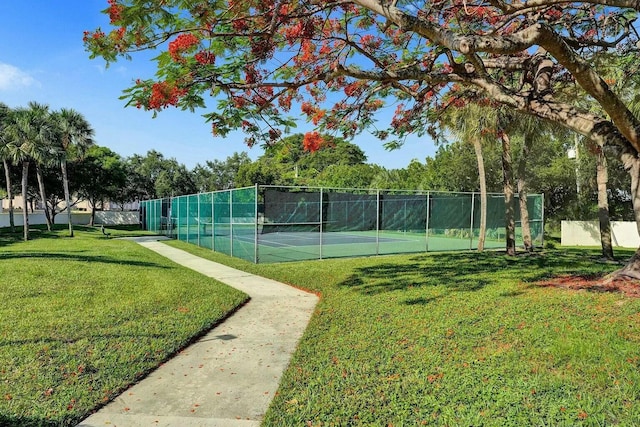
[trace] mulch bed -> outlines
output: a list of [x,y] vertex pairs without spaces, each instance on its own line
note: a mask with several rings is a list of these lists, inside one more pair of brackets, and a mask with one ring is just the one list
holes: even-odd
[[614,280],[606,280],[606,278],[598,275],[563,275],[543,280],[535,283],[536,285],[546,287],[552,287],[575,290],[584,290],[596,292],[618,292],[622,293],[626,296],[636,298],[640,297],[640,281],[626,278],[617,278]]

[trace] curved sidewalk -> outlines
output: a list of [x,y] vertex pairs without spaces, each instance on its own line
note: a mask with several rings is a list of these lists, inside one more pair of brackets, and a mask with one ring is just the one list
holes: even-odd
[[221,324],[104,407],[81,423],[79,427],[194,426],[259,426],[293,352],[306,327],[318,300],[317,296],[271,280],[230,268],[147,238],[141,238],[138,243],[178,263],[247,293],[252,298],[249,302]]

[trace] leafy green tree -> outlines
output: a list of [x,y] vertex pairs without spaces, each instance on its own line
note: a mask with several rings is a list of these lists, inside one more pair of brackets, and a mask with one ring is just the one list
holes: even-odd
[[288,185],[289,183],[282,180],[280,168],[273,164],[259,160],[254,162],[242,165],[237,172],[236,183],[238,187],[245,187],[253,185],[256,183],[263,185]]
[[179,163],[174,159],[165,159],[162,154],[154,150],[149,150],[144,158],[139,155],[135,155],[128,159],[129,162],[142,180],[140,184],[141,189],[144,193],[144,198],[148,198],[152,199],[157,198],[177,196],[185,194],[190,194],[198,192],[190,171],[184,165]]
[[251,163],[251,159],[249,158],[248,153],[235,153],[231,156],[227,157],[225,161],[216,160],[210,161],[206,161],[205,165],[197,164],[192,172],[194,181],[199,192],[206,192],[218,190],[225,190],[238,187],[236,184],[236,179],[239,169],[244,165]]
[[426,164],[421,162],[416,159],[412,159],[412,160],[406,168],[406,177],[404,182],[403,187],[407,189],[422,190],[431,190],[424,184],[425,175],[427,171]]
[[129,169],[135,173],[137,179],[136,186],[136,190],[139,196],[140,200],[147,199],[153,199],[157,198],[154,184],[157,177],[158,161],[159,158],[164,158],[161,153],[152,150],[147,153],[146,157],[136,154],[126,159]]
[[[65,198],[62,176],[60,172],[59,165],[55,164],[51,164],[41,166],[42,179],[45,187],[47,190],[47,208],[50,214],[52,224],[55,224],[55,217],[63,210],[67,210],[66,205],[61,211],[60,204],[65,201]],[[38,184],[30,181],[30,187],[37,188]],[[69,188],[73,191],[77,190],[72,184]]]
[[157,195],[162,198],[186,194],[192,194],[198,191],[197,190],[190,171],[183,164],[179,164],[175,159],[168,159],[163,164],[163,168],[159,173],[155,185],[155,190]]
[[349,165],[345,164],[330,165],[325,168],[317,175],[313,184],[317,186],[341,188],[372,188],[372,183],[377,175],[383,171],[382,167],[376,165],[364,164]]
[[[242,178],[242,185],[252,185],[256,182],[264,184],[268,182],[258,180],[268,180],[271,185],[315,185],[318,178],[323,171],[331,166],[351,166],[364,164],[366,157],[364,153],[359,147],[340,138],[334,138],[327,135],[322,135],[323,144],[312,150],[304,148],[304,135],[296,134],[285,138],[276,143],[266,146],[264,154],[256,161],[257,165],[244,165],[239,171]],[[327,179],[325,174],[322,179]]]
[[[479,187],[479,180],[475,150],[471,144],[455,141],[449,144],[439,146],[434,156],[425,159],[425,169],[423,181],[424,188],[439,191],[477,191]],[[497,143],[483,147],[483,156],[486,166],[486,179],[488,192],[500,192],[502,188],[502,179],[500,161],[500,151]]]
[[[582,220],[593,220],[598,218],[597,195],[597,175],[593,172],[597,169],[596,153],[591,153],[598,148],[579,140],[577,147],[578,157],[567,160],[575,169],[574,182],[568,180],[568,184],[573,187],[573,192],[578,194],[576,200],[570,211],[564,216]],[[612,150],[605,149],[604,153],[606,157],[608,182],[608,189],[607,194],[610,217],[614,220],[634,221],[634,217],[631,205],[631,196],[628,191],[630,178],[623,165]]]
[[376,174],[371,182],[370,187],[378,189],[402,189],[406,188],[404,185],[406,176],[405,171],[401,169],[393,169],[389,170],[383,169]]
[[108,148],[95,145],[89,147],[83,159],[76,164],[74,168],[76,172],[76,178],[79,182],[78,191],[79,196],[83,198],[89,202],[91,209],[91,214],[90,225],[94,226],[95,218],[95,214],[98,207],[103,205],[105,201],[117,196],[118,190],[126,185],[127,177],[127,168],[125,163],[119,155]]
[[115,194],[112,195],[111,200],[112,201],[120,205],[124,209],[125,204],[141,200],[143,197],[144,192],[141,188],[140,183],[144,182],[144,178],[134,169],[132,164],[128,160],[124,160],[124,167],[126,171],[126,181],[124,185],[117,188]]
[[[568,143],[566,138],[552,133],[532,145],[527,164],[527,186],[529,192],[545,194],[545,221],[553,228],[558,228],[560,220],[568,218],[581,219],[596,219],[597,212],[590,208],[595,203],[595,164],[593,156],[581,156],[581,162],[586,162],[581,168],[582,195],[586,199],[579,203],[576,190],[576,164],[574,160],[567,157],[567,151],[574,143]],[[434,190],[453,191],[478,191],[479,185],[477,166],[473,147],[458,140],[447,145],[440,145],[434,156],[426,159],[421,174],[423,178],[421,188]],[[487,144],[482,148],[486,167],[488,192],[502,192],[501,159],[501,148],[499,144]],[[612,188],[628,188],[628,178],[618,160],[610,159],[617,174]],[[631,205],[626,191],[613,191],[621,197],[614,203],[614,213],[624,212]],[[522,135],[515,134],[513,139],[515,159],[518,164],[524,142]],[[626,214],[632,216],[632,211],[628,210]]]

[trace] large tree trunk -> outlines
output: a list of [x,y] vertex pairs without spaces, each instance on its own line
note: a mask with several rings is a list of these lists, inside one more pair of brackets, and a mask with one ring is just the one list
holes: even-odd
[[[640,236],[640,159],[636,153],[626,151],[621,154],[621,160],[631,179],[630,194],[633,208],[637,231]],[[609,275],[609,280],[613,280],[625,277],[640,280],[640,247],[630,259],[624,267],[614,272]]]
[[7,160],[3,158],[3,163],[5,171],[5,175],[7,195],[9,204],[9,213],[10,231],[15,233],[14,209],[13,202],[13,196],[11,183],[11,179],[10,166]]
[[597,182],[598,206],[598,213],[601,244],[603,257],[610,260],[614,259],[614,256],[612,244],[607,192],[608,174],[606,159],[604,151],[600,148],[597,153],[596,158]]
[[526,133],[520,158],[518,164],[518,181],[517,185],[518,189],[521,226],[524,247],[527,252],[531,252],[533,249],[529,219],[527,201],[526,161],[529,161],[532,139]]
[[505,133],[503,133],[501,138],[502,142],[502,156],[503,174],[505,205],[505,219],[506,241],[506,252],[508,256],[516,256],[515,237],[515,217],[514,194],[513,176],[510,137]]
[[480,205],[481,212],[480,221],[480,225],[477,251],[483,251],[485,242],[486,234],[487,208],[487,197],[486,176],[481,142],[479,138],[473,138],[473,145],[477,159],[480,191]]
[[65,199],[65,203],[67,211],[68,226],[69,232],[69,236],[72,237],[74,236],[72,221],[69,188],[68,176],[66,159],[63,158],[61,162],[61,169],[63,180],[64,193]]
[[22,189],[23,219],[23,237],[25,241],[29,240],[29,222],[28,203],[27,199],[28,193],[28,174],[29,164],[28,160],[23,162],[22,179]]
[[51,231],[52,227],[51,218],[47,201],[44,183],[44,180],[41,168],[36,164],[36,172],[39,189],[44,211],[46,223],[48,231]]

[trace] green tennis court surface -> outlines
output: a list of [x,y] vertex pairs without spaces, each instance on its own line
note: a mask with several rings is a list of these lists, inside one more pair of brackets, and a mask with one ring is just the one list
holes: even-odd
[[[433,251],[458,251],[477,249],[479,230],[480,202],[478,193],[454,193],[359,189],[336,189],[296,187],[255,186],[239,189],[147,201],[142,202],[141,214],[145,228],[174,238],[257,263]],[[488,196],[486,248],[499,248],[504,246],[504,197],[500,194],[492,194]],[[529,195],[527,203],[534,244],[542,245],[543,215],[543,199],[541,195]]]

